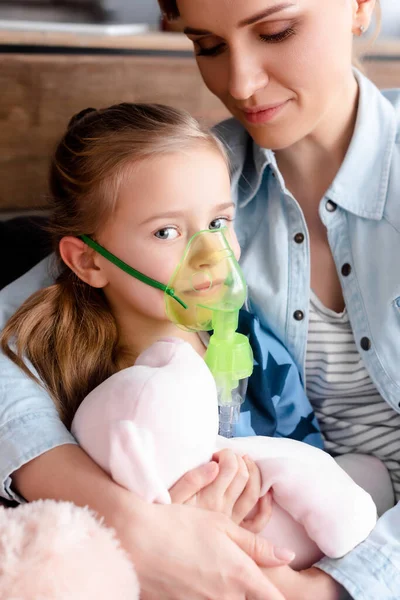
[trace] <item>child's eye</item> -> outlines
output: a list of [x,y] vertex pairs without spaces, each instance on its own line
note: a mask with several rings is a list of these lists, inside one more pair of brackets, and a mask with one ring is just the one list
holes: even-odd
[[220,217],[218,218],[213,220],[209,225],[209,229],[212,230],[216,230],[221,229],[221,228],[226,226],[228,219],[227,217]]
[[172,240],[177,238],[179,234],[175,227],[168,227],[167,228],[163,228],[159,230],[154,234],[158,239],[165,240]]

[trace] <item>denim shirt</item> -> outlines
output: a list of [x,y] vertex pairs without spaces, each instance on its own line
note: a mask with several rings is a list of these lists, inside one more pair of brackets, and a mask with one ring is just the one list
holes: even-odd
[[[400,89],[382,93],[366,78],[355,70],[360,92],[358,113],[355,130],[347,155],[334,181],[320,202],[319,215],[327,230],[329,243],[340,279],[347,309],[357,345],[367,369],[381,395],[396,412],[400,412],[400,241]],[[232,194],[237,206],[236,229],[242,250],[241,262],[249,288],[249,308],[260,320],[289,350],[304,380],[310,292],[310,256],[309,235],[302,209],[286,187],[272,151],[258,147],[239,123],[232,119],[217,126],[216,133],[226,144],[232,164]],[[400,503],[382,518],[368,540],[339,561],[322,560],[319,566],[340,581],[356,600],[393,600],[400,598]]]
[[[400,352],[400,343],[396,344],[400,306],[400,268],[394,251],[400,248],[400,211],[396,209],[396,189],[400,197],[400,156],[397,141],[400,116],[400,93],[395,91],[382,95],[368,80],[357,74],[360,86],[360,107],[356,130],[348,155],[335,181],[321,202],[320,215],[328,229],[329,239],[339,272],[345,262],[351,266],[350,276],[341,276],[347,308],[366,365],[381,394],[394,409],[399,411],[400,370],[396,369]],[[249,284],[249,306],[263,326],[287,347],[304,379],[304,358],[307,339],[307,320],[310,280],[310,266],[308,233],[300,207],[285,187],[272,152],[256,147],[239,123],[229,120],[219,126],[218,131],[230,148],[233,165],[233,196],[237,203],[237,229],[243,252],[242,264]],[[76,442],[60,421],[54,404],[44,389],[31,380],[5,356],[0,354],[0,496],[21,501],[12,488],[11,474],[26,462],[59,445]],[[317,565],[342,583],[355,600],[394,600],[400,598],[400,504],[380,519],[371,536],[345,557],[337,561],[324,559]],[[47,258],[27,274],[0,292],[0,329],[25,299],[38,289],[50,285],[49,262]],[[299,231],[304,234],[304,242],[298,245],[293,238]]]

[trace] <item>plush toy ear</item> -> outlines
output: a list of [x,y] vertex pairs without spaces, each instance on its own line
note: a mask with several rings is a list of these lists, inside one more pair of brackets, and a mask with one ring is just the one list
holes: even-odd
[[131,420],[119,420],[112,423],[110,427],[110,461],[109,465],[111,478],[123,487],[137,494],[146,501],[167,504],[171,503],[171,498],[158,472],[153,434],[149,430],[142,427],[138,427]]

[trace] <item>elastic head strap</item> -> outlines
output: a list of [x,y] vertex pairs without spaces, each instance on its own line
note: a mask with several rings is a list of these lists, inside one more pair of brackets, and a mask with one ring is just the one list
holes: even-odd
[[188,307],[175,293],[174,289],[169,287],[164,284],[145,275],[133,268],[100,245],[87,235],[80,235],[80,239],[97,252],[112,263],[128,274],[148,285],[153,287],[159,289],[170,296],[180,304],[183,308],[187,309]]

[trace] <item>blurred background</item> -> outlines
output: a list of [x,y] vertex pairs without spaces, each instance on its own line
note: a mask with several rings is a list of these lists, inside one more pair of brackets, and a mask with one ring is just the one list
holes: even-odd
[[0,0],[0,19],[21,20],[87,23],[147,23],[153,25],[159,25],[159,10],[156,0]]
[[380,0],[382,8],[382,27],[381,38],[400,38],[400,0]]

